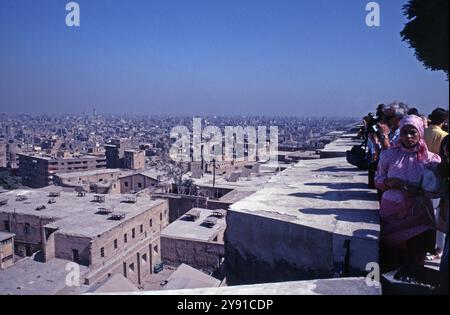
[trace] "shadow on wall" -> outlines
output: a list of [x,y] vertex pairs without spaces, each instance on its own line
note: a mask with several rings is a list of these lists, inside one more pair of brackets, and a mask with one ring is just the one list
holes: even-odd
[[303,214],[314,215],[331,215],[335,216],[336,220],[349,222],[358,223],[379,224],[378,214],[378,210],[369,210],[343,209],[325,209],[309,208],[304,209],[299,209],[299,212]]
[[313,171],[314,172],[356,172],[360,172],[358,168],[354,167],[345,168],[335,167],[337,166],[334,166],[330,167],[320,168]]
[[330,189],[339,190],[361,189],[369,189],[367,184],[365,183],[344,182],[340,183],[304,183],[304,185],[309,186],[313,186],[326,187]]
[[380,235],[380,232],[375,230],[363,229],[358,229],[353,232],[353,236],[355,237],[362,238],[366,238],[379,239]]
[[343,201],[358,200],[367,201],[372,200],[376,200],[377,196],[375,192],[361,191],[357,191],[345,192],[345,194],[341,191],[337,190],[335,191],[330,191],[323,193],[315,193],[307,192],[303,193],[301,192],[288,194],[291,196],[302,198],[307,198],[324,200],[333,201]]

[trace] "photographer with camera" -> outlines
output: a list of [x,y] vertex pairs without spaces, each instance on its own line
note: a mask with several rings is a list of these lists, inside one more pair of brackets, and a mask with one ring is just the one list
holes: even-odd
[[[368,178],[369,187],[375,189],[374,177],[378,166],[378,162],[381,151],[385,150],[394,145],[398,141],[399,135],[399,128],[401,119],[407,115],[409,109],[406,104],[399,102],[395,102],[387,106],[381,103],[378,107],[376,116],[370,116],[368,123],[368,132],[367,139],[368,137],[369,157],[370,155]],[[382,191],[378,190],[378,197],[381,202]]]
[[378,124],[383,121],[385,104],[380,104],[377,108],[376,115],[370,114],[365,117],[366,127],[366,136],[368,149],[367,160],[369,168],[368,181],[370,188],[375,188],[374,181],[375,172],[377,168],[377,164],[378,158],[380,151],[380,144],[378,138],[378,133],[379,129]]
[[408,113],[409,109],[407,105],[403,103],[399,102],[394,102],[384,109],[384,116],[383,121],[377,124],[378,130],[377,136],[379,141],[381,150],[385,150],[389,148],[395,144],[399,140],[400,132],[400,122]]

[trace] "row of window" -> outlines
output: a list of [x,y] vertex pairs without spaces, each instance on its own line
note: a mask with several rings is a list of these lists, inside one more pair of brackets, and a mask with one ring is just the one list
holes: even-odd
[[[135,265],[134,263],[130,263],[127,269],[127,263],[125,262],[123,262],[123,273],[124,277],[127,277],[128,272],[133,273],[135,270]],[[144,254],[141,256],[142,264],[143,265],[147,264],[147,254]],[[158,252],[158,249],[157,244],[154,248],[155,252]]]
[[[138,188],[142,188],[142,183],[140,182],[137,183],[138,187]],[[124,182],[124,186],[126,187],[129,187],[129,182]],[[153,187],[156,185],[153,183],[151,183],[151,186]]]
[[[24,234],[26,235],[30,235],[31,233],[31,225],[29,223],[25,223],[24,228]],[[8,232],[10,232],[10,222],[8,220],[4,220],[3,222],[4,226],[4,230]]]
[[[102,247],[100,249],[100,257],[103,258],[105,257],[105,249],[106,248]],[[136,236],[136,229],[132,227],[131,234],[132,239],[134,239]],[[128,241],[128,233],[125,233],[123,236],[123,242],[126,244]],[[118,248],[118,241],[116,238],[113,242],[113,246],[115,250],[116,249]],[[140,234],[144,233],[144,227],[142,223],[139,227],[139,230]],[[152,227],[153,225],[153,221],[151,218],[149,221],[149,226]],[[162,218],[163,214],[161,212],[160,214],[160,219],[162,222]],[[157,252],[157,245],[155,251]]]

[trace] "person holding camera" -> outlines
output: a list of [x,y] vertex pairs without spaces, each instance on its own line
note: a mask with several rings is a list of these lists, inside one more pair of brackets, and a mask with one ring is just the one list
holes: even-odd
[[396,144],[395,143],[399,140],[400,134],[400,122],[408,113],[409,109],[407,105],[401,102],[394,102],[384,109],[384,114],[383,121],[377,124],[378,130],[377,136],[379,141],[381,150],[385,150]]
[[[409,109],[406,104],[399,102],[394,102],[387,106],[380,104],[377,109],[377,117],[369,122],[368,135],[369,151],[372,145],[374,153],[371,155],[371,159],[369,163],[368,181],[369,187],[374,189],[376,188],[374,180],[376,171],[378,167],[379,157],[382,151],[387,149],[396,143],[399,137],[399,126],[402,118],[407,115]],[[381,202],[383,191],[377,189],[378,199]]]

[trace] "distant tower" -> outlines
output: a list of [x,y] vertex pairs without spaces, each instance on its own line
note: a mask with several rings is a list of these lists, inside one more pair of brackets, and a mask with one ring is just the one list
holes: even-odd
[[93,116],[97,116],[97,112],[96,108],[93,108]]

